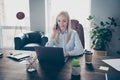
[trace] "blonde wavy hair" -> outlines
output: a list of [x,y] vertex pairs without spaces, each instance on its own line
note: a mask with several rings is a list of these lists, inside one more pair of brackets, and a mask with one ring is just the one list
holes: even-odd
[[[71,22],[68,12],[64,11],[63,11],[59,13],[56,18],[56,23],[58,21],[58,17],[62,15],[66,17],[68,21],[67,30],[68,32],[66,44],[69,42],[71,35],[71,29],[72,31],[71,26]],[[59,34],[56,34],[56,38],[55,38],[58,43],[59,43]]]

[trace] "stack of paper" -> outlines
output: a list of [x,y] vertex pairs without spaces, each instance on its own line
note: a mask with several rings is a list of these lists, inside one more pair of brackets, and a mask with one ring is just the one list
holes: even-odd
[[104,60],[101,60],[111,66],[118,71],[120,71],[120,59],[108,59]]

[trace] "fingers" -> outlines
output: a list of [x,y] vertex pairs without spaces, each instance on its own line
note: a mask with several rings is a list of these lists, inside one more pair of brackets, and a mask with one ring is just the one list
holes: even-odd
[[68,53],[64,53],[64,57],[66,57],[70,55]]

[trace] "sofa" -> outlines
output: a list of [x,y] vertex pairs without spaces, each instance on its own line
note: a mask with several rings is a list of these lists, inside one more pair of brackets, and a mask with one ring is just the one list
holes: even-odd
[[23,33],[14,37],[14,46],[15,50],[22,50],[35,51],[34,47],[37,46],[45,46],[45,45],[48,41],[48,37],[45,36],[42,32],[38,31],[33,31],[31,32]]

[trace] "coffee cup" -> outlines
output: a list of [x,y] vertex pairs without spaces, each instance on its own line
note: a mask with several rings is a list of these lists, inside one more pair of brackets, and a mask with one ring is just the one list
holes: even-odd
[[87,64],[91,64],[92,62],[92,52],[90,51],[85,51],[85,63]]

